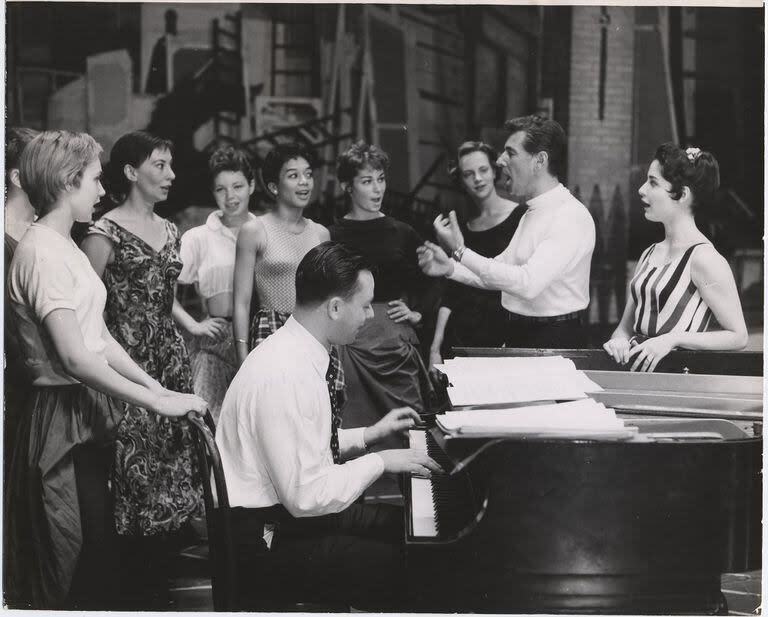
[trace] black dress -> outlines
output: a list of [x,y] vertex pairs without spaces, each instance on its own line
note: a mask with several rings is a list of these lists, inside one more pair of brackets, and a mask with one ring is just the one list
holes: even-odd
[[[451,313],[446,329],[442,352],[451,358],[450,348],[459,346],[476,347],[501,347],[508,328],[505,310],[501,304],[501,291],[485,290],[449,281],[441,305],[451,309]],[[515,208],[504,221],[486,230],[478,231],[469,230],[465,222],[461,227],[466,247],[484,257],[493,258],[502,253],[509,244],[527,207],[523,205]]]
[[425,411],[425,395],[429,390],[429,380],[418,350],[419,342],[413,326],[408,323],[396,323],[387,316],[388,301],[403,299],[411,310],[419,310],[418,293],[425,280],[418,266],[416,250],[423,241],[410,226],[388,216],[364,221],[341,219],[329,229],[331,238],[363,256],[371,267],[374,278],[374,317],[363,326],[354,343],[341,347],[340,354],[347,384],[347,398],[344,408],[344,427],[369,426],[395,407],[410,406],[418,412]]

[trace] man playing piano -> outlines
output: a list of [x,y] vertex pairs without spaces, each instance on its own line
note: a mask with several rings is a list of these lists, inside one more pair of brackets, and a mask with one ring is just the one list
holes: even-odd
[[435,218],[434,227],[441,246],[428,242],[419,248],[419,263],[425,273],[432,276],[446,276],[461,283],[481,288],[501,290],[501,303],[507,312],[508,326],[505,341],[508,347],[583,348],[589,346],[580,316],[589,303],[589,279],[591,258],[595,243],[595,225],[588,211],[559,181],[565,159],[566,138],[562,128],[556,121],[533,116],[509,120],[505,125],[510,134],[497,164],[502,170],[508,192],[520,203],[527,203],[528,207],[508,247],[493,259],[483,257],[465,247],[455,212]]
[[[372,610],[395,610],[407,608],[404,590],[407,586],[403,555],[403,514],[400,508],[381,504],[369,505],[356,503],[363,491],[384,473],[410,473],[429,477],[442,469],[422,451],[401,448],[366,454],[367,447],[391,435],[403,433],[414,426],[419,416],[410,408],[394,409],[372,427],[340,430],[341,391],[338,387],[338,359],[333,346],[352,342],[363,324],[372,317],[373,277],[360,258],[337,243],[325,242],[311,250],[300,262],[296,276],[296,309],[285,325],[250,353],[235,377],[223,401],[216,439],[221,455],[231,504],[234,529],[241,567],[244,553],[253,552],[254,573],[239,572],[239,580],[257,581],[260,592],[273,590],[263,576],[273,573],[274,583],[285,581],[293,599],[345,605]],[[268,553],[261,535],[264,522],[277,522],[272,551]]]

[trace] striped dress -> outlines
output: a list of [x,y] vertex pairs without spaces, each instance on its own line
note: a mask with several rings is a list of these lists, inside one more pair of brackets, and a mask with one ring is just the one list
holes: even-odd
[[661,266],[652,266],[649,261],[656,244],[648,248],[641,257],[637,271],[631,282],[631,292],[635,307],[634,331],[636,340],[642,340],[675,331],[691,331],[700,332],[707,331],[715,321],[711,310],[704,302],[691,277],[691,257],[695,248],[704,242],[692,245],[680,256]]

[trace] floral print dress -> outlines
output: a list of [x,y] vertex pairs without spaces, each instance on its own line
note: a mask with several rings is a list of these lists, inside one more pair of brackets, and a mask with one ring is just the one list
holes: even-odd
[[[158,252],[137,236],[113,221],[102,217],[88,231],[106,236],[113,244],[114,261],[106,266],[103,278],[108,293],[105,311],[105,321],[112,336],[143,369],[169,390],[192,393],[190,364],[186,348],[171,316],[176,282],[183,266],[179,256],[180,240],[178,229],[172,222],[165,221],[167,237],[164,247]],[[202,514],[202,492],[191,432],[186,420],[164,418],[142,408],[127,404],[125,416],[118,429],[116,455],[113,476],[116,528],[121,535],[155,535],[177,530],[188,518]]]

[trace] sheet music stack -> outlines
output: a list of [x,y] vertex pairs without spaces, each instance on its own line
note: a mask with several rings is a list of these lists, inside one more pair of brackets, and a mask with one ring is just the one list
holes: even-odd
[[625,425],[621,419],[617,418],[614,411],[591,399],[584,399],[558,404],[526,406],[507,409],[450,411],[436,417],[436,423],[446,435],[473,437],[486,436],[508,437],[513,436],[534,439],[554,439],[558,438],[600,440],[625,440],[634,438],[638,433],[637,427]]
[[[559,356],[525,358],[455,358],[435,367],[446,374],[450,383],[448,393],[453,406],[474,406],[471,410],[451,411],[436,418],[437,425],[449,436],[518,436],[528,438],[571,438],[620,440],[631,439],[637,435],[637,428],[626,426],[613,410],[589,398],[587,393],[602,391],[601,387],[576,368],[572,361]],[[477,406],[493,406],[493,409],[478,409]]]

